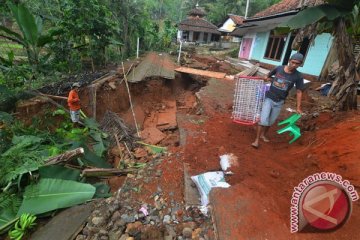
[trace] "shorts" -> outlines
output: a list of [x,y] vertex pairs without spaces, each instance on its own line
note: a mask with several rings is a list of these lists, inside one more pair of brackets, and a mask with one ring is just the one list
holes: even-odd
[[80,114],[80,110],[75,110],[77,111],[70,110],[70,116],[73,123],[79,122]]
[[281,110],[284,103],[284,100],[282,100],[278,102],[276,102],[269,98],[265,98],[260,116],[260,120],[259,125],[264,126],[270,126],[274,124],[279,115]]

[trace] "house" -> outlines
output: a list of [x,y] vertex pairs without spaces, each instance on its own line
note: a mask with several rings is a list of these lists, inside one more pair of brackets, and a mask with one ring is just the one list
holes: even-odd
[[292,49],[292,45],[296,45],[298,51],[304,55],[305,59],[304,64],[298,69],[304,74],[306,78],[315,80],[321,75],[323,70],[327,67],[334,58],[333,38],[331,34],[325,33],[316,36],[314,39],[304,38],[299,43],[295,38],[297,32],[292,32],[284,34],[277,34],[274,30],[278,25],[289,20],[304,8],[311,7],[322,4],[323,0],[304,0],[300,1],[294,0],[284,0],[259,13],[243,21],[243,24],[236,28],[232,34],[238,36],[242,36],[242,43],[241,43],[238,58],[256,61],[266,68],[271,68],[278,65],[286,65],[292,53],[297,52]]
[[236,42],[240,42],[241,38],[240,37],[231,35],[231,33],[235,30],[237,26],[239,26],[243,24],[244,17],[232,14],[228,14],[228,18],[224,21],[220,28],[218,28],[218,31],[220,31],[222,35],[222,41]]
[[219,41],[221,33],[216,29],[219,28],[205,19],[206,13],[200,8],[198,3],[195,8],[189,11],[187,19],[185,19],[178,24],[178,29],[177,40],[182,41],[200,43],[204,43],[215,42]]

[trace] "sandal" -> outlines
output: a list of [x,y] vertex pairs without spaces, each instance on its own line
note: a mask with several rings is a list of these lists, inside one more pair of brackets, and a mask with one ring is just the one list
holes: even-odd
[[259,145],[260,144],[256,144],[255,142],[250,145],[256,149],[258,149]]
[[264,136],[259,137],[265,142],[270,142],[270,140]]

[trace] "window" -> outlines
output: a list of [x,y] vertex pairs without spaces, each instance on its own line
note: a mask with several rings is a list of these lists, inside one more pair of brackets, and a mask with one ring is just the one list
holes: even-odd
[[188,40],[189,32],[187,31],[183,31],[182,36],[183,40],[187,40],[186,41]]
[[207,41],[208,39],[208,33],[204,33],[203,37],[203,41],[205,42],[209,42]]
[[219,41],[220,37],[220,35],[218,35],[212,34],[211,37],[211,41],[216,41],[214,42]]
[[194,32],[193,35],[193,40],[194,42],[199,41],[200,33],[201,32]]
[[273,31],[271,31],[270,35],[266,49],[264,58],[270,59],[273,60],[280,61],[284,48],[286,40],[286,35],[275,35]]

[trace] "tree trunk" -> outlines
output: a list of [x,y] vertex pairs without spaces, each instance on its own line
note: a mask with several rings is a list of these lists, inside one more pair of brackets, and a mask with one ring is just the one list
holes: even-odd
[[357,109],[357,86],[356,77],[355,58],[353,52],[353,47],[352,40],[350,36],[346,31],[345,19],[341,18],[335,22],[335,39],[337,47],[338,54],[339,66],[342,66],[346,73],[339,71],[340,77],[335,85],[332,89],[331,96],[335,96],[334,109],[342,111]]

